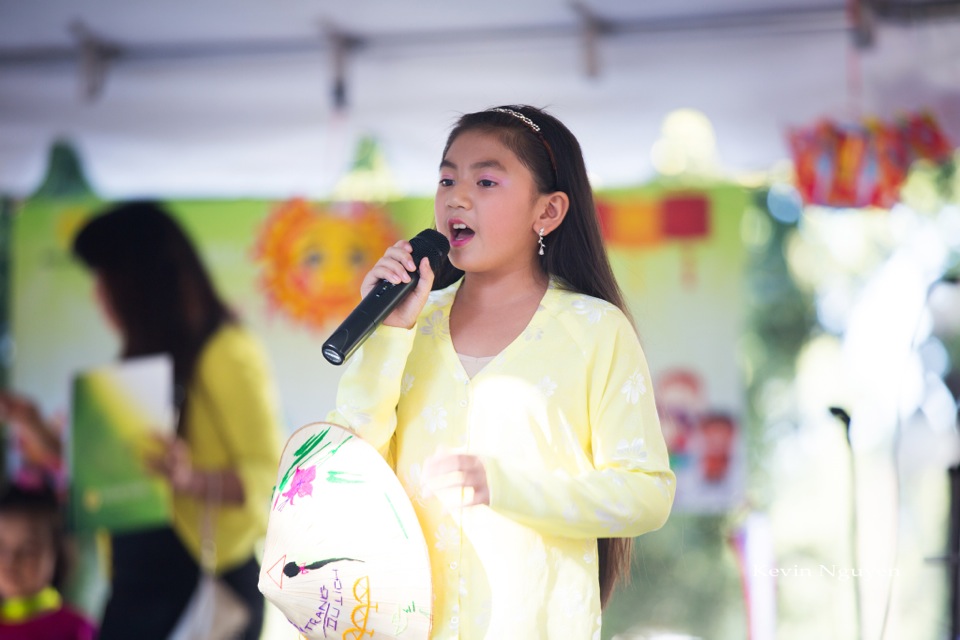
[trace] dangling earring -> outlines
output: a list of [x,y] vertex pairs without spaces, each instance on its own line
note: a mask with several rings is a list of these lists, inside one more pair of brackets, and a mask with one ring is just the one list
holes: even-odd
[[544,255],[545,246],[544,239],[544,232],[545,228],[540,228],[538,235],[539,255],[542,256]]

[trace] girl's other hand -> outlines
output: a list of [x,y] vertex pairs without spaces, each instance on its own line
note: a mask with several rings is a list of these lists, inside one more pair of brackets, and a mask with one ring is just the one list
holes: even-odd
[[462,506],[489,505],[490,496],[485,469],[482,461],[479,457],[468,454],[437,454],[424,461],[423,479],[427,489],[438,497],[443,503],[453,507]]
[[[408,241],[402,240],[387,249],[385,254],[364,278],[361,287],[361,296],[365,297],[382,279],[395,284],[408,283],[411,279],[411,272],[416,270],[412,255],[412,247]],[[419,267],[420,279],[415,289],[403,299],[391,313],[383,321],[384,325],[409,329],[414,326],[421,310],[425,304],[433,283],[434,275],[427,258],[422,258]]]

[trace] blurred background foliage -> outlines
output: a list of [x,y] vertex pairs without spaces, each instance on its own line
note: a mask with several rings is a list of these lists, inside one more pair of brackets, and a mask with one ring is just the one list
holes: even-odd
[[[739,352],[747,397],[748,493],[743,509],[715,516],[673,515],[663,529],[636,539],[633,580],[605,611],[604,638],[692,638],[717,639],[749,637],[744,578],[758,569],[739,562],[732,541],[751,512],[767,518],[775,536],[774,566],[798,573],[775,579],[776,638],[834,638],[877,637],[946,638],[949,620],[946,566],[935,559],[945,553],[949,496],[945,463],[931,458],[903,463],[917,445],[884,439],[855,448],[848,445],[843,422],[830,414],[830,406],[849,398],[840,370],[825,376],[823,371],[839,367],[850,316],[868,285],[916,231],[930,224],[945,252],[937,268],[948,289],[960,263],[960,185],[954,161],[938,167],[923,162],[913,166],[900,204],[891,211],[873,209],[837,210],[783,206],[783,196],[790,193],[788,174],[751,191],[751,204],[742,218],[741,236],[748,254],[745,281],[748,309]],[[911,345],[921,357],[931,340],[940,345],[932,368],[952,389],[954,403],[960,386],[960,305],[947,301],[947,320]],[[874,492],[894,509],[894,525],[860,493]],[[862,542],[880,527],[897,532],[878,546]],[[898,418],[904,442],[913,436]],[[860,525],[860,544],[853,545],[854,527]],[[956,441],[955,424],[944,437]],[[854,487],[860,499],[854,516]]]

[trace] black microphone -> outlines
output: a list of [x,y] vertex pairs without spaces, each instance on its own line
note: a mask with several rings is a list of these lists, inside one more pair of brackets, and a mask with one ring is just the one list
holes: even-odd
[[[322,346],[323,356],[333,365],[341,365],[361,345],[384,319],[418,283],[420,274],[417,267],[410,275],[410,281],[395,284],[383,279],[368,293]],[[422,258],[427,257],[435,273],[450,250],[449,242],[444,235],[434,229],[425,229],[409,241],[412,247],[412,260],[418,268]]]

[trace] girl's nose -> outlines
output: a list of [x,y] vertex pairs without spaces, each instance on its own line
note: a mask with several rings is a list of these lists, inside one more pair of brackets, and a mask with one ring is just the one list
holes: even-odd
[[447,192],[446,206],[449,208],[468,208],[470,200],[468,195],[464,186],[458,184],[451,187]]

